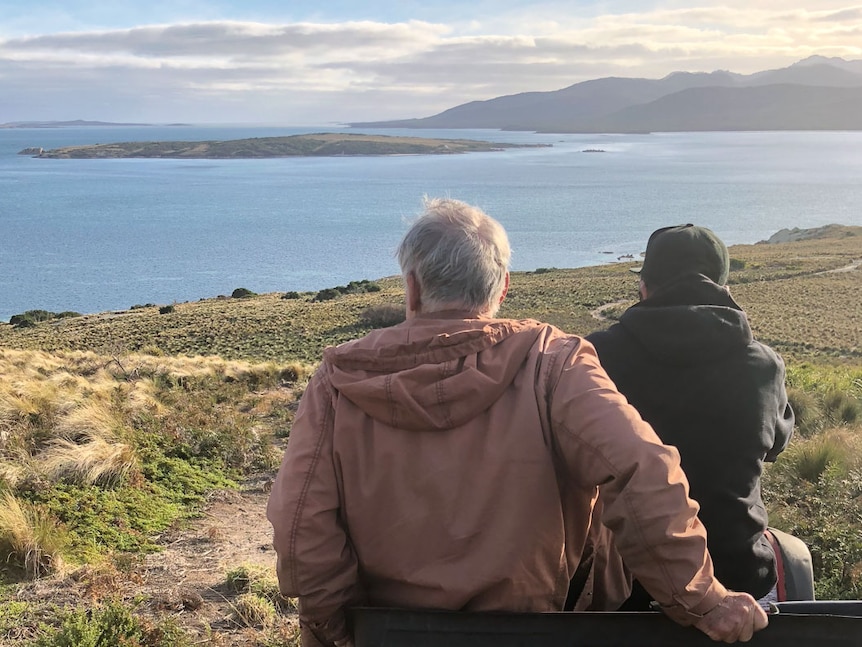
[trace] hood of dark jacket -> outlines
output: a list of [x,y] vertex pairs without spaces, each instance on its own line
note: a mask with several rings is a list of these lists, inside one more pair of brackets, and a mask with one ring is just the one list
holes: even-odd
[[708,362],[732,352],[744,349],[752,340],[752,334],[746,315],[731,296],[727,288],[718,285],[703,275],[690,275],[663,287],[625,312],[620,319],[620,324],[642,344],[644,348],[660,362],[675,365],[690,365]]
[[539,337],[548,326],[532,320],[521,321],[470,317],[460,311],[418,316],[393,327],[374,331],[364,338],[326,349],[323,360],[331,365],[331,385],[369,416],[400,429],[420,431],[450,429],[463,424],[485,411],[510,385]]

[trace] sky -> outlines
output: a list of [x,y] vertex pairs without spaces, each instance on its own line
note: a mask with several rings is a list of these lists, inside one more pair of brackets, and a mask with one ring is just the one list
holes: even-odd
[[862,60],[862,5],[849,0],[810,0],[803,5],[790,0],[549,0],[344,1],[340,0],[0,0],[0,122],[81,119],[120,122],[222,124],[318,125],[427,116],[466,102],[522,92],[555,90],[589,79],[611,76],[659,78],[676,71],[709,72],[720,69],[745,74],[784,67],[812,55]]

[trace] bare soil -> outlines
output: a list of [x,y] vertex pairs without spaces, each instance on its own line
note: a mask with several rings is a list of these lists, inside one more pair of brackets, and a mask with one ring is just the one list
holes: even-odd
[[[242,566],[266,569],[273,578],[276,558],[272,545],[271,527],[264,514],[274,473],[258,475],[244,482],[239,490],[225,490],[215,493],[201,516],[167,532],[159,539],[165,549],[118,568],[86,566],[60,577],[39,579],[23,586],[17,596],[19,600],[39,603],[48,600],[57,607],[78,608],[83,602],[117,598],[136,607],[137,611],[153,618],[171,617],[189,636],[193,644],[223,647],[249,647],[272,643],[274,636],[282,645],[298,644],[296,611],[282,609],[268,626],[246,622],[237,616],[235,602],[239,593],[226,580],[227,572]],[[6,639],[0,638],[0,645],[14,645],[37,634],[32,623]]]

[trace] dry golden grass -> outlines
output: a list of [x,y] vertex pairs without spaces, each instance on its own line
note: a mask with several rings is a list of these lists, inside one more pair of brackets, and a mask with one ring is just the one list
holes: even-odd
[[138,467],[138,460],[133,448],[127,444],[119,442],[112,442],[94,433],[87,433],[80,441],[74,441],[60,438],[50,441],[48,445],[39,455],[36,463],[41,472],[53,480],[64,480],[77,483],[111,485],[119,482]]
[[[137,472],[139,465],[134,449],[123,438],[130,430],[124,429],[123,412],[145,412],[156,417],[165,414],[168,407],[157,398],[160,380],[181,384],[185,379],[213,376],[229,381],[240,381],[253,387],[257,383],[268,385],[284,380],[293,383],[309,378],[312,367],[298,363],[280,365],[270,362],[228,361],[218,357],[161,357],[149,355],[125,355],[103,356],[90,352],[72,351],[51,354],[43,351],[5,349],[0,351],[0,482],[12,487],[30,477],[84,484],[112,485]],[[248,409],[258,408],[260,415],[267,415],[295,398],[290,390],[263,395],[248,402]]]
[[0,495],[0,557],[13,564],[35,577],[57,570],[61,565],[60,553],[65,543],[64,533],[52,521],[29,504],[19,502],[17,498],[8,491]]
[[776,346],[786,352],[808,355],[837,355],[862,356],[862,271],[807,276],[775,281],[755,282],[732,286],[733,294],[746,310],[756,336],[765,342]]

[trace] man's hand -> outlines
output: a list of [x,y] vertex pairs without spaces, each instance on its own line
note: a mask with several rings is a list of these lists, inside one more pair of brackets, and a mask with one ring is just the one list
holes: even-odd
[[720,604],[704,615],[694,626],[709,636],[712,640],[732,643],[737,641],[746,642],[750,640],[755,632],[765,628],[768,624],[767,615],[752,596],[746,593],[740,593],[730,591]]

